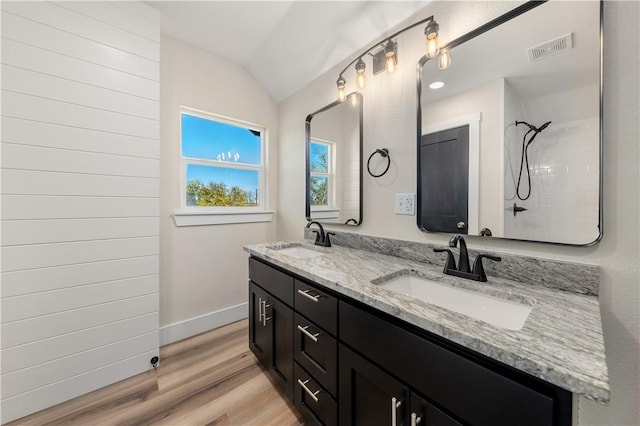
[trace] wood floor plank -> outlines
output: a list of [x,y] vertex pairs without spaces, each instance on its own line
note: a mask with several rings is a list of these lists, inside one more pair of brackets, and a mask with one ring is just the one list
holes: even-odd
[[161,362],[158,369],[134,377],[8,424],[12,426],[71,425],[111,426],[116,425],[168,425],[173,426],[212,425],[301,425],[301,418],[290,403],[275,387],[248,348],[248,320],[243,320],[161,348],[160,353]]

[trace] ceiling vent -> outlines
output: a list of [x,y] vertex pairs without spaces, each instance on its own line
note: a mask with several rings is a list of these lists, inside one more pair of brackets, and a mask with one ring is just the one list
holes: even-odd
[[530,62],[534,62],[539,61],[551,56],[555,55],[572,48],[572,33],[568,33],[568,34],[546,42],[539,45],[528,48],[526,51]]

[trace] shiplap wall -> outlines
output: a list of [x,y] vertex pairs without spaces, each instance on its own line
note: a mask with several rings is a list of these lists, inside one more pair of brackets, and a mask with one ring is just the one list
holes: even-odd
[[2,422],[4,423],[147,370],[150,358],[158,353],[159,190],[159,12],[139,2],[2,2],[2,7],[1,240],[2,249],[1,372]]

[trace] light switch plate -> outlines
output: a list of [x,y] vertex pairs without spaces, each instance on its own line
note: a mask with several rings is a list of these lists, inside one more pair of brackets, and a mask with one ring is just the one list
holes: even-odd
[[415,215],[415,194],[395,194],[395,214],[404,215]]

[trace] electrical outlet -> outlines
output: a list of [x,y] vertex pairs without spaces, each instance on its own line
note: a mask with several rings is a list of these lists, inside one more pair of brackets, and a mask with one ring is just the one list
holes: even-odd
[[395,199],[395,214],[404,215],[415,215],[415,194],[396,194]]

